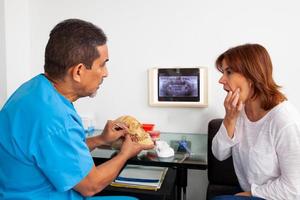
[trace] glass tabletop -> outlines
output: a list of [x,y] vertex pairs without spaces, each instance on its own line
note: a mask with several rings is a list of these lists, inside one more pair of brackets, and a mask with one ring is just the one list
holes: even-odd
[[[207,165],[207,134],[192,134],[182,133],[184,134],[176,133],[166,133],[162,132],[160,135],[160,140],[166,141],[175,151],[175,155],[171,157],[164,158],[158,157],[155,150],[151,150],[143,151],[134,158],[129,161],[130,163],[137,164],[142,164],[162,166],[184,166],[187,168],[197,168],[206,169]],[[116,155],[118,152],[117,150],[109,149],[103,149],[97,148],[91,152],[93,158],[95,159],[99,158],[100,159],[109,159]],[[187,145],[189,151],[186,151],[179,148],[179,141],[185,141]]]

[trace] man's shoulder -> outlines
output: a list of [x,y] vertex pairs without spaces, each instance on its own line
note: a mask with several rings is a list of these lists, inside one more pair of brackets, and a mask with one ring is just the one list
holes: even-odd
[[70,102],[66,101],[55,89],[44,75],[41,74],[36,76],[30,80],[21,85],[11,96],[2,109],[6,112],[11,114],[15,113],[16,114],[18,113],[22,115],[27,113],[33,118],[37,118],[46,120],[51,119],[55,117],[57,118],[63,117],[70,112],[74,111],[73,107]]
[[49,81],[47,81],[45,77],[41,74],[36,76],[24,83],[18,88],[16,90],[9,98],[6,104],[12,103],[13,102],[15,104],[19,102],[22,103],[23,101],[30,100],[30,101],[34,100],[42,95],[47,92],[51,92],[50,87]]

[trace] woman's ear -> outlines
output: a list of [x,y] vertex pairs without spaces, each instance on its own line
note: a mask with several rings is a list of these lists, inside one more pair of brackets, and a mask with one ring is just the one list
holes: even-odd
[[82,75],[84,74],[85,68],[84,64],[80,63],[79,64],[74,66],[70,68],[71,72],[71,75],[74,81],[79,82],[81,82]]
[[249,86],[251,89],[254,85],[253,81],[249,79],[247,79],[248,81]]
[[252,88],[254,84],[253,83],[251,80],[249,84],[250,86],[250,88]]

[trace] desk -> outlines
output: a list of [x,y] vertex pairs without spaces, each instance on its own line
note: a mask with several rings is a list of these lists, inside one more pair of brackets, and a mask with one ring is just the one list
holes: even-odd
[[[138,155],[132,159],[128,160],[127,164],[145,165],[152,166],[158,166],[176,168],[177,178],[176,182],[177,190],[177,198],[181,200],[182,196],[184,200],[186,199],[187,173],[188,169],[194,169],[203,170],[207,169],[207,134],[194,134],[166,133],[162,132],[160,139],[165,141],[170,144],[180,140],[184,139],[191,142],[191,155],[183,152],[175,152],[175,156],[170,158],[163,158],[165,159],[158,158],[153,150],[147,151],[143,151]],[[108,149],[101,149],[97,148],[91,152],[93,158],[96,165],[98,165],[108,160],[118,152],[116,150]]]

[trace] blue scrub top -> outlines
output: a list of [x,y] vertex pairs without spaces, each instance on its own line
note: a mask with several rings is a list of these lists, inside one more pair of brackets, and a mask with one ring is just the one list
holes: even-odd
[[81,120],[76,111],[72,103],[58,92],[44,75],[40,74],[22,85],[8,100],[0,112],[0,199],[32,199],[41,200],[84,199],[79,193],[72,189],[77,184],[88,174],[94,164],[88,148],[85,142],[85,135]]

